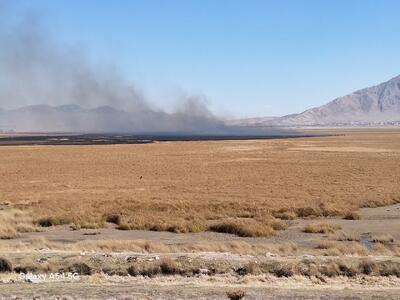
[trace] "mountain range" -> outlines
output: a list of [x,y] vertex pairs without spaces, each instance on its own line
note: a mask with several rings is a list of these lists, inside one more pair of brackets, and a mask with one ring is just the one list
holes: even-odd
[[224,123],[210,114],[199,111],[169,114],[159,111],[147,110],[131,112],[116,109],[110,106],[103,106],[87,109],[75,104],[70,104],[58,106],[42,105],[27,106],[11,110],[0,109],[0,131],[29,131],[46,132],[50,131],[67,132],[75,131],[98,132],[105,132],[112,131],[117,132],[134,131],[174,131],[178,130],[193,131],[205,131],[226,130],[226,125],[261,127],[267,126],[274,127],[328,126],[367,126],[390,125],[400,125],[400,75],[384,83],[357,91],[353,93],[333,100],[325,105],[307,110],[301,113],[288,115],[280,117],[273,117],[251,118],[231,121]]
[[238,125],[275,126],[291,127],[294,126],[343,126],[360,125],[364,126],[387,125],[391,124],[400,125],[400,75],[384,83],[357,91],[348,95],[333,100],[325,105],[318,107],[309,109],[301,113],[288,115],[279,117],[252,118],[233,121]]

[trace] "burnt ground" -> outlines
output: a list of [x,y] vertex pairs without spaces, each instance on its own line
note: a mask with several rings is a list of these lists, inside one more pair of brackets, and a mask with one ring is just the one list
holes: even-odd
[[261,131],[254,134],[240,134],[242,133],[222,134],[180,133],[160,133],[116,134],[41,134],[31,135],[27,134],[13,135],[6,135],[0,136],[0,146],[42,145],[100,145],[123,144],[141,144],[166,141],[211,141],[234,140],[252,140],[275,139],[327,136],[319,134],[309,134],[290,132],[287,133],[282,131],[270,132],[265,132]]

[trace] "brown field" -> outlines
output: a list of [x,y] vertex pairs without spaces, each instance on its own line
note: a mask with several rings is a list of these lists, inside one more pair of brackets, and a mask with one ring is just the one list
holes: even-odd
[[[103,299],[110,296],[127,299],[199,299],[225,299],[234,294],[247,295],[242,299],[292,299],[296,297],[311,299],[329,298],[338,299],[349,297],[399,299],[400,283],[400,130],[379,129],[373,130],[345,130],[333,132],[343,134],[331,137],[272,140],[196,142],[168,142],[148,144],[87,146],[0,146],[0,295],[10,298],[32,299],[32,295],[44,298],[69,296],[81,299]],[[48,276],[55,273],[79,272],[80,280],[23,279],[20,274]]]
[[166,142],[150,144],[93,146],[32,146],[0,147],[0,203],[9,203],[18,208],[31,210],[43,226],[69,223],[76,227],[96,228],[103,227],[110,221],[121,229],[147,229],[160,231],[189,232],[212,230],[250,236],[267,236],[278,230],[287,228],[283,222],[273,217],[284,219],[288,218],[345,215],[362,207],[372,207],[392,204],[400,201],[400,130],[390,129],[370,130],[343,130],[336,132],[344,135],[332,137],[275,140],[192,142]]

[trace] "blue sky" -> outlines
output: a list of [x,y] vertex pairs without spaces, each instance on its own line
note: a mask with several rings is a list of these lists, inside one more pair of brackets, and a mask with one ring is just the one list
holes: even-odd
[[27,14],[33,14],[39,18],[42,26],[55,39],[70,45],[79,45],[96,64],[115,64],[123,74],[159,106],[168,107],[181,93],[205,95],[209,100],[211,109],[220,115],[243,117],[279,115],[297,112],[322,104],[358,89],[379,83],[400,74],[400,17],[400,1],[338,0],[282,0],[272,1],[172,0],[166,1],[36,0],[26,1],[16,0],[8,7],[5,24],[16,22]]

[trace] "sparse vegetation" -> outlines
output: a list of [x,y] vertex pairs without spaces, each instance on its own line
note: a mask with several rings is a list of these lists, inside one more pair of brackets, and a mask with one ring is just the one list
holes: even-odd
[[359,220],[361,219],[361,215],[359,213],[355,212],[347,212],[344,216],[343,218],[347,220]]
[[38,231],[38,229],[35,225],[30,211],[23,211],[10,207],[6,208],[0,209],[0,239],[12,239],[18,237],[20,233]]
[[318,243],[317,249],[325,250],[321,253],[328,256],[352,255],[358,255],[363,256],[368,255],[368,250],[363,246],[359,243],[355,242],[348,242],[328,241],[322,241]]
[[372,237],[371,240],[373,243],[390,244],[394,242],[394,237],[388,234],[387,235],[383,235],[375,236]]
[[253,220],[233,219],[231,220],[227,220],[218,222],[210,226],[209,229],[211,231],[233,234],[243,237],[266,237],[270,236],[274,234],[274,228],[270,225],[255,221]]
[[303,231],[307,233],[321,233],[325,234],[330,233],[334,233],[342,228],[341,227],[341,226],[333,224],[323,223],[320,223],[316,224],[307,224]]
[[356,234],[351,234],[344,232],[339,232],[334,234],[333,233],[330,237],[330,239],[331,239],[339,241],[352,241],[359,242],[360,240],[360,236]]
[[0,258],[0,273],[9,272],[13,271],[12,270],[12,265],[10,261],[4,258]]
[[240,290],[236,290],[232,291],[227,291],[226,293],[227,297],[231,300],[239,300],[245,297],[246,293],[244,291]]
[[106,219],[106,222],[112,223],[116,225],[120,225],[121,223],[121,219],[120,215],[114,214],[109,214],[111,215],[107,215],[105,219]]
[[83,262],[75,262],[77,263],[73,263],[68,269],[69,272],[72,272],[77,273],[81,275],[90,275],[92,274],[92,270],[90,266]]
[[45,217],[47,218],[42,218],[37,221],[38,225],[39,225],[42,227],[49,227],[53,226],[70,224],[71,222],[71,220],[67,218],[63,217],[64,218],[58,217]]

